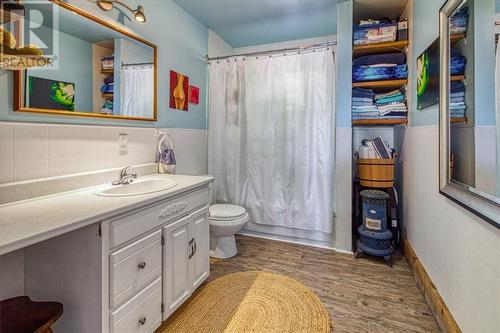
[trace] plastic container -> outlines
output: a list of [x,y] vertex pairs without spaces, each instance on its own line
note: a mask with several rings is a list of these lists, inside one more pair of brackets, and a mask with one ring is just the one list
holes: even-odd
[[358,172],[361,185],[365,187],[376,188],[392,188],[394,184],[395,159],[364,159],[358,158],[357,162],[358,166]]
[[114,67],[114,57],[105,57],[101,59],[101,65],[103,70],[107,70],[115,68]]
[[371,44],[395,41],[397,36],[398,27],[398,23],[379,23],[381,24],[376,24],[360,26],[355,27],[353,34],[354,45],[358,45]]

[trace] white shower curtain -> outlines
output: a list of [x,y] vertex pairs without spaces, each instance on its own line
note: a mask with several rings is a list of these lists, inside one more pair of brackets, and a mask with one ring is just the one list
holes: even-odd
[[154,102],[154,70],[152,66],[148,66],[146,67],[134,67],[122,68],[121,73],[122,86],[121,95],[121,110],[120,114],[126,116],[134,117],[153,118]]
[[334,197],[335,79],[334,57],[332,51],[327,49],[306,53],[258,58],[240,58],[211,62],[209,71],[209,171],[216,179],[213,194],[217,202],[240,204],[248,209],[251,219],[255,223],[331,233],[333,229]]

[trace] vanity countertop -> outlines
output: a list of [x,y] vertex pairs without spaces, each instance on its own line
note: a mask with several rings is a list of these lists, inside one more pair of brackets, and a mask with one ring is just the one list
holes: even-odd
[[178,185],[171,189],[155,193],[131,196],[113,197],[105,197],[97,196],[93,192],[102,185],[66,192],[0,205],[0,255],[20,249],[28,246],[104,220],[153,203],[161,201],[198,187],[206,185],[214,181],[213,177],[205,176],[159,175],[160,174],[146,177],[158,179],[171,179],[177,181]]

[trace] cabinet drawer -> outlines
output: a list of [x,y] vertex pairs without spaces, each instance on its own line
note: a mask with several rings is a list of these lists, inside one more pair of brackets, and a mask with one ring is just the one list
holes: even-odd
[[208,192],[208,187],[192,192],[178,198],[169,200],[165,202],[146,208],[132,214],[124,216],[114,220],[110,224],[110,247],[113,248],[130,240],[146,232],[162,225],[178,217],[182,216],[199,207],[207,204],[209,199]]
[[161,288],[161,278],[159,278],[138,294],[129,301],[112,313],[110,320],[112,333],[130,333],[154,332],[161,324],[161,299],[162,295]]
[[159,230],[115,252],[110,255],[110,307],[114,308],[133,296],[156,279],[161,276],[162,272],[161,265],[162,251],[161,240],[162,232]]

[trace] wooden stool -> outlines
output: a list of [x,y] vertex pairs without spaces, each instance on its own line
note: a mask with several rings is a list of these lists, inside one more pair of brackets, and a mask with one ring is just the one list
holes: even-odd
[[32,302],[28,296],[21,296],[0,301],[0,333],[52,333],[51,325],[63,314],[63,304],[56,302]]

